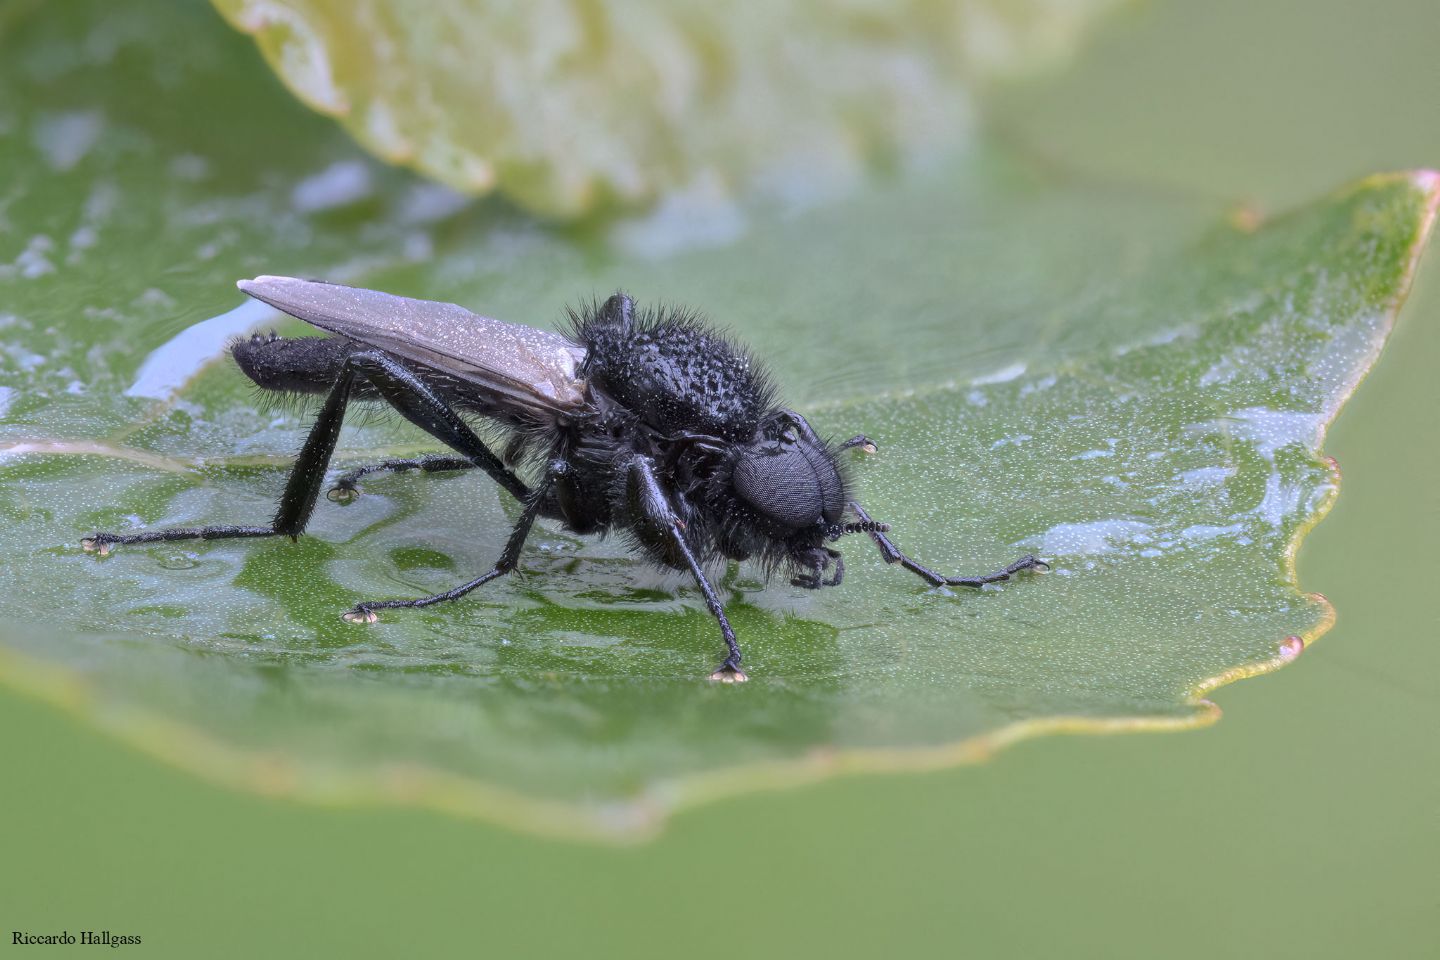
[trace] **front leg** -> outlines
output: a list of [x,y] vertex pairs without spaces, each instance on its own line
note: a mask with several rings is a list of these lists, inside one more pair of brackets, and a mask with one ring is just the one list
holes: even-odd
[[1025,570],[1049,570],[1049,564],[1032,555],[1028,555],[1002,569],[986,575],[967,577],[946,577],[927,568],[904,554],[886,535],[887,526],[875,522],[857,502],[852,501],[849,505],[861,522],[858,526],[872,537],[886,563],[900,563],[904,568],[913,572],[934,586],[952,586],[979,587],[992,583],[1007,581],[1015,574]]
[[711,680],[727,683],[745,682],[749,678],[741,668],[742,653],[717,594],[705,575],[700,563],[684,536],[684,524],[674,511],[669,497],[655,474],[653,461],[643,456],[634,456],[625,467],[626,481],[626,506],[632,514],[632,522],[649,527],[662,534],[689,569],[701,590],[708,608],[717,621],[728,650],[728,655],[720,667],[709,676]]
[[[807,572],[797,574],[791,581],[792,585],[808,589],[839,586],[844,576],[844,567],[843,558],[839,551],[828,547],[818,547],[804,552],[794,558]],[[822,575],[833,565],[835,574],[828,579]]]

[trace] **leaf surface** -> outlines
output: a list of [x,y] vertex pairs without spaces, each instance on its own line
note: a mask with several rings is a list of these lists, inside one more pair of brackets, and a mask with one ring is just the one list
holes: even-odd
[[[1434,173],[1378,176],[1251,230],[1224,224],[1216,210],[1138,190],[1053,182],[1006,153],[978,148],[939,169],[882,182],[822,208],[727,205],[560,229],[492,203],[474,204],[358,157],[342,136],[270,85],[242,42],[199,18],[93,5],[86,17],[16,20],[0,42],[0,164],[9,175],[0,225],[0,451],[1,678],[68,704],[134,743],[225,782],[318,800],[415,803],[566,835],[633,836],[653,829],[670,810],[727,793],[859,769],[911,769],[958,762],[1035,731],[1193,725],[1215,716],[1204,690],[1290,659],[1331,620],[1328,604],[1297,586],[1293,550],[1335,496],[1337,472],[1319,453],[1323,430],[1376,357],[1406,291],[1440,192]],[[497,557],[516,506],[477,476],[372,478],[354,506],[322,505],[301,542],[185,543],[122,549],[100,562],[77,545],[91,530],[266,519],[308,422],[303,411],[265,407],[221,354],[226,337],[285,320],[241,303],[233,280],[265,272],[327,277],[461,304],[491,316],[555,328],[564,306],[623,287],[643,301],[676,300],[701,306],[769,361],[789,401],[834,437],[866,432],[881,450],[853,465],[860,497],[914,556],[948,573],[983,573],[1032,551],[1055,569],[982,591],[930,590],[853,537],[843,587],[810,594],[732,566],[720,580],[753,680],[738,687],[706,683],[721,644],[696,589],[643,568],[616,539],[595,542],[541,524],[516,575],[456,604],[388,615],[370,628],[341,622],[339,613],[362,598],[422,595],[473,577]],[[381,418],[346,428],[343,462],[434,448],[408,427]],[[233,108],[233,125],[181,128],[173,118]]]

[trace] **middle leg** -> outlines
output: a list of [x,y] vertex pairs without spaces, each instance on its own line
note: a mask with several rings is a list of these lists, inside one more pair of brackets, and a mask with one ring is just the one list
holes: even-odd
[[518,566],[519,556],[536,518],[556,481],[569,473],[569,463],[558,458],[550,462],[544,479],[528,494],[521,514],[511,531],[501,555],[491,570],[472,580],[444,592],[413,599],[397,599],[362,602],[341,616],[343,620],[353,623],[372,623],[379,619],[375,610],[402,608],[420,608],[461,598],[479,587],[512,571]]
[[476,464],[469,459],[439,455],[428,455],[414,458],[397,458],[387,459],[352,469],[341,475],[327,493],[327,499],[333,502],[350,503],[360,495],[358,481],[368,475],[384,471],[405,472],[416,468],[424,473],[467,470],[476,468]]

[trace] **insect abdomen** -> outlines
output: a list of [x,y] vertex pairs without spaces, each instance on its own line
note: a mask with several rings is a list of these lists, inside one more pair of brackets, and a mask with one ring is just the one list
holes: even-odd
[[258,334],[238,340],[231,345],[231,354],[243,373],[259,386],[267,390],[314,394],[326,393],[335,384],[346,354],[353,345],[346,341],[330,337],[283,338],[273,334]]

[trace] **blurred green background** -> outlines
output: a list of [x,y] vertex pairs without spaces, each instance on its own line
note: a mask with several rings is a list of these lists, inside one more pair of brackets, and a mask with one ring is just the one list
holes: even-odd
[[[1326,445],[1345,475],[1340,501],[1300,553],[1301,585],[1331,597],[1339,624],[1287,670],[1220,690],[1225,717],[1216,728],[1184,734],[1046,739],[1019,746],[986,765],[930,775],[857,779],[725,802],[680,815],[655,843],[619,851],[535,839],[488,826],[408,811],[316,809],[222,791],[129,752],[46,706],[0,694],[0,729],[7,761],[0,922],[5,930],[100,929],[144,935],[146,954],[174,956],[495,954],[629,956],[964,954],[983,956],[1433,956],[1440,923],[1440,755],[1431,706],[1440,690],[1435,607],[1426,600],[1440,515],[1432,484],[1440,463],[1432,432],[1440,394],[1432,369],[1440,358],[1440,272],[1428,262],[1383,359],[1333,428]],[[988,103],[989,120],[1012,145],[1069,170],[1279,208],[1374,171],[1440,164],[1440,15],[1432,2],[1143,3],[1105,22],[1066,71],[1011,87]]]

